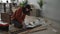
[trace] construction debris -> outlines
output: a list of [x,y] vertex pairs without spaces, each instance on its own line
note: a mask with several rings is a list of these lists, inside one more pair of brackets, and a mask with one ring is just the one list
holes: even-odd
[[45,27],[42,26],[29,30],[23,32],[17,33],[20,34],[26,34],[35,32],[42,31],[48,29]]
[[13,27],[15,26],[10,27],[10,29],[12,28],[12,29],[12,30],[9,31],[14,34],[26,34],[35,32],[42,31],[47,29],[47,27],[44,27],[48,25],[46,24],[44,19],[31,16],[26,16],[24,23],[25,23],[27,28],[31,28],[33,29],[28,29],[24,30],[22,29],[13,28],[11,27]]
[[25,30],[16,28],[10,31],[8,31],[12,34],[26,34],[36,32],[46,30],[47,28],[43,26],[38,26],[38,27],[31,29],[27,29]]
[[26,16],[25,20],[24,21],[25,24],[27,28],[30,27],[35,27],[39,25],[46,26],[47,26],[47,24],[43,18],[40,18],[32,16]]

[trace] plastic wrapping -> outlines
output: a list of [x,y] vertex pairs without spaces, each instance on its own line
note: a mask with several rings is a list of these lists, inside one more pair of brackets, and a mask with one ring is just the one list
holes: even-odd
[[35,27],[39,25],[46,26],[47,26],[47,24],[43,18],[39,18],[31,16],[26,16],[25,20],[24,21],[24,22],[27,28],[28,27]]

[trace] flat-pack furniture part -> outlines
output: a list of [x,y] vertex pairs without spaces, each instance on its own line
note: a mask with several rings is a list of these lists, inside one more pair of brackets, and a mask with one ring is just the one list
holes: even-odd
[[11,21],[10,15],[6,13],[1,13],[1,21],[5,22],[10,23]]

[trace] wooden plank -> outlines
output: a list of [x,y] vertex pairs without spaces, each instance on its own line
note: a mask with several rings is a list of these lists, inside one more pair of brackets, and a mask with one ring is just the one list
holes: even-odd
[[48,29],[45,27],[40,26],[42,27],[38,27],[31,30],[26,30],[28,31],[17,33],[20,34],[26,34],[35,32],[42,31]]
[[11,16],[6,13],[1,13],[1,20],[4,22],[10,23],[11,22],[10,17]]
[[13,30],[8,32],[12,33],[13,31],[13,33],[22,34],[34,33],[35,32],[46,30],[48,28],[41,26],[37,27],[36,28],[24,31],[21,31],[21,29],[16,29],[16,28]]

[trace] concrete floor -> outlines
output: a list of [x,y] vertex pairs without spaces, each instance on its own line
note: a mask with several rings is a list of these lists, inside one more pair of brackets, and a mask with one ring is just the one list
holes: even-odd
[[8,34],[8,32],[2,31],[0,31],[0,34]]
[[[48,24],[47,28],[49,29],[42,31],[40,31],[32,33],[27,33],[30,34],[60,34],[60,22],[55,21],[53,20],[49,20],[49,18],[47,24]],[[5,34],[2,32],[0,32],[0,34]],[[0,13],[0,17],[1,19],[1,15]]]
[[52,20],[46,19],[48,20],[46,24],[48,25],[44,27],[47,27],[47,30],[39,31],[31,33],[27,33],[30,34],[60,34],[60,24],[59,26],[60,22],[57,22]]
[[[27,33],[30,34],[60,34],[60,26],[58,22],[51,21],[49,20],[47,24],[48,24],[47,28],[49,29],[41,31],[40,31],[32,33]],[[5,34],[1,32],[0,32],[0,34]],[[49,24],[50,24],[50,25],[49,26]]]
[[1,18],[1,13],[0,15],[0,20]]
[[60,22],[57,22],[52,20],[48,20],[47,24],[50,24],[46,27],[49,29],[42,31],[35,32],[33,33],[28,33],[31,34],[60,34]]

